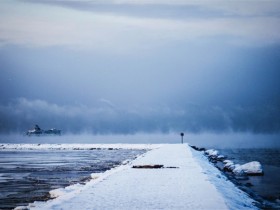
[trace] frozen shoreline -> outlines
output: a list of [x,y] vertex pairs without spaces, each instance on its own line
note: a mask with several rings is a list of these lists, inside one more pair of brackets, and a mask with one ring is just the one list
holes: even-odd
[[3,150],[84,150],[105,149],[149,149],[147,150],[152,149],[158,148],[162,146],[162,144],[18,144],[0,143],[0,151]]
[[[79,185],[70,187],[52,192],[54,197],[61,195],[55,199],[45,202],[37,202],[30,204],[28,208],[35,209],[76,209],[81,206],[85,209],[129,209],[133,208],[140,209],[258,209],[253,205],[254,201],[247,194],[240,190],[224,176],[212,165],[208,161],[201,153],[191,150],[188,145],[180,145],[173,144],[169,145],[150,145],[149,148],[157,148],[150,151],[129,163],[110,170],[102,174],[92,174],[93,179],[84,186]],[[158,169],[135,169],[131,166],[140,165],[154,165],[159,164],[164,166],[164,168]],[[118,149],[121,145],[115,145]],[[129,146],[135,148],[135,145]],[[127,144],[125,147],[130,148]],[[106,148],[105,144],[102,148]]]

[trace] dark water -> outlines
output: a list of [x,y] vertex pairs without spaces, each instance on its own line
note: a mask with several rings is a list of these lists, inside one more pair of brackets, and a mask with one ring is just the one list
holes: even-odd
[[146,151],[144,150],[127,150],[121,149],[119,150],[112,150],[68,151],[0,151],[0,209],[11,209],[17,206],[26,205],[30,202],[49,199],[48,194],[50,190],[68,186],[77,183],[83,183],[90,179],[90,174],[92,173],[103,172],[121,164],[123,160],[132,159]]
[[253,191],[266,200],[276,203],[277,207],[280,203],[280,149],[221,149],[218,151],[222,154],[227,156],[227,159],[231,160],[237,164],[244,164],[248,162],[254,161],[258,161],[262,164],[264,172],[264,176],[249,176],[249,180],[242,181],[244,185],[245,184],[250,183],[250,187]]

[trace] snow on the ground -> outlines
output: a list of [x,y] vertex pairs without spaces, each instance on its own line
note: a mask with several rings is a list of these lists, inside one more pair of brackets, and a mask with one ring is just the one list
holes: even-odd
[[[117,209],[257,209],[252,204],[254,201],[241,191],[223,176],[214,166],[210,164],[205,156],[201,153],[191,150],[188,145],[176,145],[163,145],[142,155],[135,160],[129,163],[110,170],[102,174],[92,174],[93,179],[84,186],[77,185],[65,190],[56,191],[62,195],[55,199],[44,202],[36,202],[28,206],[32,209]],[[157,169],[135,169],[131,167],[134,165],[154,165],[156,164],[164,165],[165,168]]]
[[225,170],[233,172],[236,175],[241,175],[246,174],[250,176],[251,175],[263,175],[263,169],[261,163],[257,161],[253,161],[242,165],[238,164],[235,164],[233,161],[229,160],[224,160],[223,163],[225,164],[224,167]]
[[0,150],[84,150],[103,149],[153,149],[157,148],[161,146],[161,144],[11,144],[3,143],[5,144],[0,144]]
[[244,173],[250,175],[258,175],[263,174],[262,164],[261,166],[260,162],[256,161],[253,161],[242,165],[236,165],[234,170],[232,171],[236,174],[240,174]]
[[[238,188],[213,165],[207,159],[202,153],[192,150],[193,156],[194,157],[196,162],[200,165],[203,171],[207,176],[209,181],[216,187],[219,192],[223,197],[225,202],[229,209],[258,209],[257,207],[253,205],[255,202],[254,200],[250,198],[247,194]],[[230,166],[232,162],[233,161],[227,160],[226,159],[225,163],[229,163]]]
[[235,163],[234,165],[234,162],[230,160],[224,160],[226,161],[222,161],[225,163],[224,168],[225,169],[229,171],[233,171],[235,169],[236,165]]
[[206,155],[211,156],[218,156],[219,154],[219,152],[218,151],[213,149],[208,149],[210,150],[206,150],[205,153]]
[[74,184],[76,185],[71,185],[64,188],[60,188],[52,190],[49,193],[51,198],[55,198],[71,192],[76,190],[82,187],[82,185],[78,184]]

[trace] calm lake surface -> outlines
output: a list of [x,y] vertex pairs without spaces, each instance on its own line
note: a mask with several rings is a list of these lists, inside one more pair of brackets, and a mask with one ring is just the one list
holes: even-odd
[[280,149],[263,149],[257,148],[259,149],[220,149],[219,152],[227,157],[227,159],[232,160],[236,164],[244,164],[253,161],[258,161],[262,164],[264,172],[264,176],[249,176],[249,180],[244,182],[253,184],[250,187],[251,189],[263,198],[269,201],[275,202],[277,206],[280,206]]
[[0,151],[0,209],[12,209],[17,206],[26,205],[34,201],[40,201],[49,199],[49,191],[55,189],[68,186],[77,183],[84,183],[90,179],[90,174],[93,173],[103,172],[121,164],[124,160],[133,159],[137,156],[147,151],[145,150],[129,150],[125,149],[111,150],[90,150],[54,151],[50,150],[40,151],[31,150],[25,151]]

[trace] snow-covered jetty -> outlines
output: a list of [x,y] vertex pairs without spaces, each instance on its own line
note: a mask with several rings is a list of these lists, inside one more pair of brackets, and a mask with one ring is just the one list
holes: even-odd
[[46,202],[37,202],[30,204],[28,208],[35,209],[65,209],[69,210],[84,209],[155,209],[220,209],[258,209],[252,204],[255,202],[224,177],[219,170],[214,167],[201,152],[194,151],[188,145],[184,144],[178,145],[175,144],[171,145],[162,145],[149,151],[131,162],[110,170],[102,174],[92,174],[93,179],[85,185],[77,185],[51,192],[54,198],[57,191],[57,198]]

